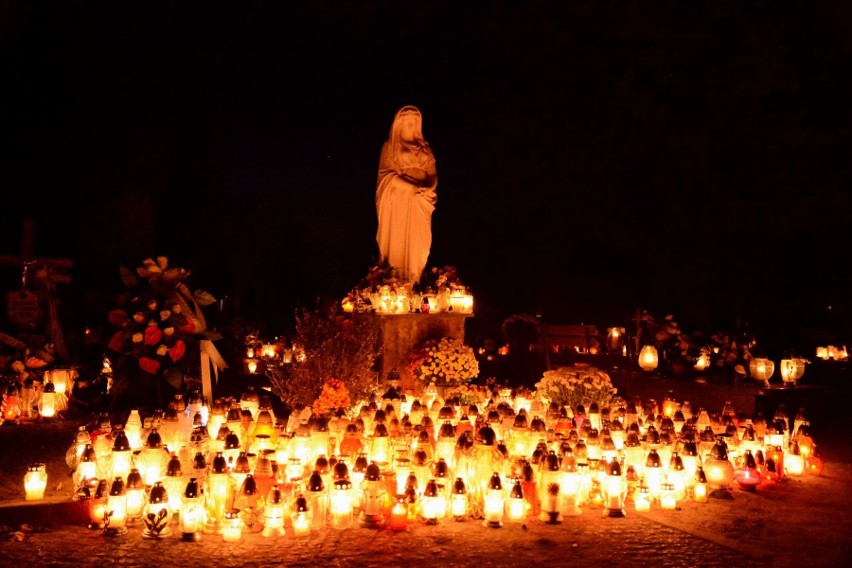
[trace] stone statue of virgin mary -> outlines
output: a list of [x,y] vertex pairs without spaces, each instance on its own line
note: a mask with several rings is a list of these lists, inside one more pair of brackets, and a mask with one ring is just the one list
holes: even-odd
[[387,139],[383,144],[380,156],[376,194],[376,204],[378,220],[377,240],[381,262],[388,262],[395,276],[412,283],[419,282],[430,252],[432,238],[431,231],[431,219],[437,198],[436,192],[437,178],[434,154],[422,134],[422,116],[418,108],[408,104],[397,111]]

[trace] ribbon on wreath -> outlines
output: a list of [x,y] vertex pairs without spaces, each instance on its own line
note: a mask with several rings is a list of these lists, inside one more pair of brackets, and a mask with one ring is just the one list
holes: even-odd
[[199,342],[201,365],[202,393],[205,399],[209,403],[213,401],[213,377],[211,377],[211,367],[212,365],[215,382],[218,382],[219,372],[220,370],[224,371],[228,366],[211,340],[204,339]]

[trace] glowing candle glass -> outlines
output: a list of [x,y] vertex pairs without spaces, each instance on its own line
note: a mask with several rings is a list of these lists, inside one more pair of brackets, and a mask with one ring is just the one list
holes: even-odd
[[35,463],[28,466],[24,479],[25,501],[31,501],[40,500],[44,498],[47,482],[46,464],[42,463]]

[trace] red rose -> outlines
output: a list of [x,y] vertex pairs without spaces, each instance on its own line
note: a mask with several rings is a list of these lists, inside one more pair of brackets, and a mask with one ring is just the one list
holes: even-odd
[[108,344],[108,348],[113,351],[119,352],[122,348],[125,340],[126,334],[124,331],[117,331],[110,340]]
[[128,319],[128,315],[124,310],[118,309],[114,309],[108,313],[108,322],[115,327],[123,327],[125,323]]
[[185,343],[181,340],[177,340],[174,346],[169,349],[169,355],[173,362],[177,362],[179,360],[184,356],[185,352]]
[[148,357],[139,357],[139,365],[141,369],[151,374],[156,374],[161,364],[157,361]]
[[145,329],[144,336],[145,336],[144,343],[148,345],[155,345],[161,340],[162,336],[162,331],[158,328],[153,326],[149,326]]

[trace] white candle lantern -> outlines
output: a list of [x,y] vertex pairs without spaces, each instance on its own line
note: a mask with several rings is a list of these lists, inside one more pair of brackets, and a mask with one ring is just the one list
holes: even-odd
[[507,503],[507,516],[510,522],[520,523],[526,520],[526,501],[521,483],[520,478],[516,478],[513,483],[509,495]]
[[179,523],[179,529],[181,533],[181,540],[188,542],[193,542],[201,539],[202,530],[205,524],[205,511],[202,499],[201,487],[196,478],[192,477],[188,482],[182,496],[181,506],[178,519]]
[[127,497],[125,483],[121,477],[115,477],[113,482],[107,499],[104,528],[104,536],[119,536],[127,533],[128,530],[126,524],[127,519],[126,515]]
[[451,513],[455,521],[462,521],[466,519],[468,511],[467,498],[467,490],[463,477],[457,477],[452,488],[450,509],[451,507]]
[[264,527],[262,533],[263,537],[274,537],[285,535],[284,520],[285,505],[283,495],[279,485],[275,484],[270,490],[264,508]]
[[145,528],[142,533],[143,538],[152,539],[164,538],[172,533],[169,524],[172,519],[172,511],[169,505],[169,496],[167,491],[163,484],[158,481],[153,486],[148,495],[142,518],[145,525]]
[[133,467],[128,475],[126,484],[127,500],[126,508],[127,524],[134,525],[142,519],[143,509],[145,507],[147,498],[145,483],[138,469]]
[[674,484],[667,482],[662,484],[660,499],[660,505],[663,510],[675,510],[677,505],[677,498]]
[[625,478],[622,474],[621,465],[616,459],[606,463],[606,475],[603,485],[603,492],[604,506],[603,515],[610,517],[625,517],[624,503],[627,493],[627,482]]
[[634,497],[634,507],[636,512],[646,512],[650,511],[652,498],[650,488],[646,485],[640,485],[636,490]]
[[697,502],[707,502],[708,498],[708,481],[702,466],[698,465],[695,475],[695,481],[692,489],[693,493],[693,499]]
[[484,496],[484,518],[483,525],[487,527],[496,528],[503,527],[504,501],[503,489],[500,476],[498,472],[494,472],[489,481],[487,489]]
[[55,417],[57,412],[57,397],[54,384],[48,380],[44,384],[41,396],[38,403],[38,407],[40,416],[45,419],[49,419]]
[[421,499],[421,515],[424,523],[429,525],[438,524],[439,506],[438,502],[440,498],[437,483],[434,479],[429,479],[426,484]]
[[723,498],[730,493],[728,488],[734,480],[734,467],[728,457],[726,444],[723,440],[719,439],[714,446],[707,461],[704,465],[707,478],[708,484],[712,489],[711,496]]
[[366,468],[364,480],[361,484],[361,492],[359,522],[362,527],[373,528],[379,528],[384,526],[384,518],[383,514],[384,502],[386,493],[381,478],[381,470],[378,464],[373,460]]
[[98,479],[98,468],[97,455],[91,443],[89,443],[84,450],[77,464],[77,466],[72,476],[72,480],[76,488],[80,488],[88,485],[90,481]]
[[46,464],[42,463],[35,463],[28,466],[24,479],[25,501],[32,501],[40,500],[44,498],[47,482]]
[[299,494],[296,498],[293,504],[293,510],[291,514],[291,522],[295,536],[304,536],[311,533],[311,511],[309,507],[308,500],[303,494]]
[[132,465],[132,451],[127,437],[121,426],[116,427],[115,436],[112,446],[111,457],[110,461],[112,478],[119,477],[126,479],[130,472]]
[[553,524],[562,522],[562,518],[560,504],[560,495],[562,491],[560,484],[562,475],[560,471],[558,457],[554,451],[550,451],[543,459],[542,468],[540,475],[541,479],[540,494],[541,511],[539,520],[546,523]]
[[330,502],[331,524],[335,529],[345,529],[351,527],[354,521],[352,494],[352,482],[348,479],[338,479],[333,482],[332,491],[330,497]]

